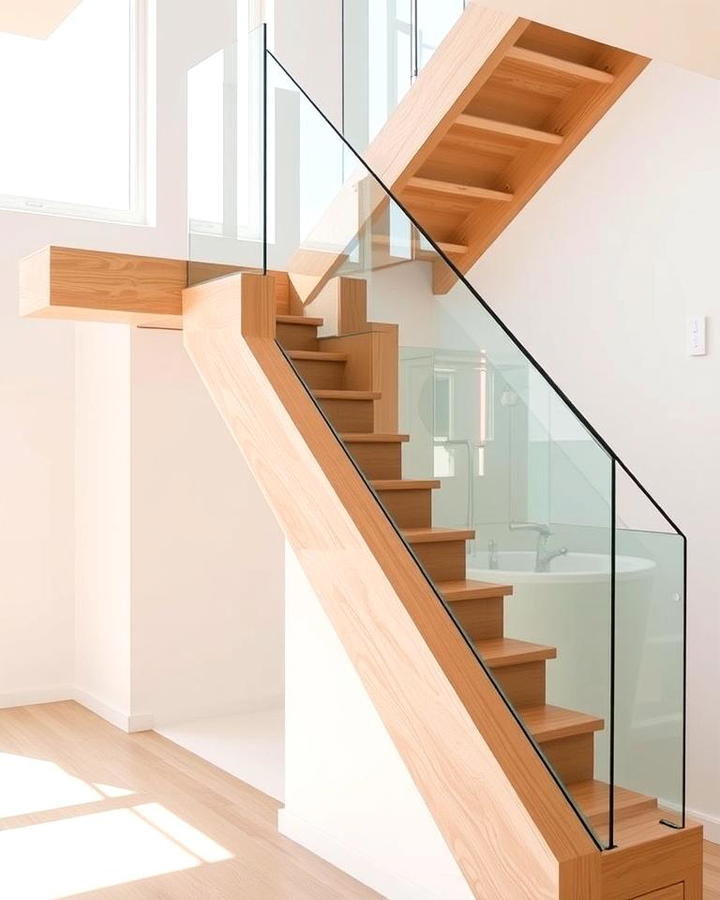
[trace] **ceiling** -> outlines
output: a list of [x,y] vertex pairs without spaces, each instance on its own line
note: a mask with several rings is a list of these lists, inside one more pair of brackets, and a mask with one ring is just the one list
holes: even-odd
[[7,32],[42,39],[47,38],[82,0],[1,0],[0,5],[0,32]]
[[713,77],[720,78],[720,0],[479,0],[484,5],[537,21]]

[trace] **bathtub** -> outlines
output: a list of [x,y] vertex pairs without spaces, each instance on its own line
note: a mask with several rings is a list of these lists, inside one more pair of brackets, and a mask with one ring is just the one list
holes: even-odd
[[[532,551],[500,551],[497,556],[498,565],[497,569],[490,569],[488,563],[488,553],[479,553],[468,558],[469,578],[498,583],[528,584],[535,583],[539,585],[556,584],[608,584],[610,579],[610,558],[607,554],[587,553],[570,553],[552,559],[548,572],[535,572],[536,553]],[[646,578],[656,566],[652,560],[628,556],[616,556],[616,576],[619,581],[625,581]]]
[[[611,581],[609,555],[574,551],[553,559],[548,572],[534,572],[535,553],[531,551],[499,551],[497,569],[489,569],[487,552],[468,557],[468,579],[513,585],[513,594],[505,599],[505,636],[557,647],[557,658],[547,661],[547,703],[594,714],[609,722]],[[616,635],[616,655],[619,675],[616,687],[616,719],[619,735],[629,733],[641,675],[643,652],[647,644],[648,621],[651,611],[656,564],[653,560],[630,556],[617,556],[616,561],[616,601],[618,612]],[[608,727],[596,736],[596,777],[606,780],[609,754]]]

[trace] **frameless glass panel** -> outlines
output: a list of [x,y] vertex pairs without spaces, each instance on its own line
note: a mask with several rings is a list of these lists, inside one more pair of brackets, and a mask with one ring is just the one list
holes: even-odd
[[462,13],[464,6],[463,0],[381,0],[343,0],[344,134],[358,151],[363,151],[378,133],[449,30]]
[[[424,572],[478,654],[478,678],[492,677],[552,772],[601,846],[609,844],[610,675],[611,669],[611,457],[462,280],[444,297],[433,294],[433,270],[446,264],[436,252],[419,259],[409,251],[416,226],[357,159],[349,173],[343,141],[274,61],[268,70],[269,104],[277,124],[277,165],[289,186],[279,204],[278,219],[297,222],[293,236],[268,246],[269,268],[288,271],[309,316],[323,317],[319,349],[356,361],[332,382],[338,390],[379,390],[368,413],[383,425],[362,424],[358,396],[348,402],[317,387],[332,374],[288,345],[288,354]],[[348,431],[369,430],[406,433],[395,479],[377,478],[376,463],[346,435]],[[385,387],[388,396],[398,394],[397,412],[383,398],[381,375],[371,362],[378,351],[391,372],[397,354],[397,378]],[[352,317],[338,303],[337,275],[342,275],[354,305]],[[447,539],[447,556],[426,548],[428,535],[436,547]],[[391,225],[408,236],[406,245],[393,237]]]
[[616,741],[615,764],[618,783],[657,800],[660,807],[649,814],[677,826],[684,825],[684,649],[685,581],[684,538],[675,531],[623,471],[618,476],[616,539],[617,554],[616,593]]
[[466,4],[464,0],[443,0],[442,4],[434,0],[416,0],[417,6],[417,54],[419,71],[423,68],[457,19],[460,17]]
[[[188,195],[190,283],[201,281],[243,268],[261,269],[263,265],[263,231],[267,221],[262,194],[265,178],[266,144],[272,137],[265,134],[263,123],[263,93],[264,28],[258,28],[241,41],[213,55],[188,71]],[[267,183],[276,183],[272,177]]]
[[416,561],[477,657],[477,678],[491,678],[599,847],[623,845],[625,821],[634,812],[676,824],[683,820],[685,546],[683,536],[624,472],[617,458],[559,388],[374,176],[272,55],[268,54],[265,99],[268,112],[263,256],[269,270],[289,273],[298,320],[278,324],[278,342]]

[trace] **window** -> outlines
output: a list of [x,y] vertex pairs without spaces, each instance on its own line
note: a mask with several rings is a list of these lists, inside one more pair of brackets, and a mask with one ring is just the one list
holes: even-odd
[[146,0],[83,0],[46,41],[0,33],[0,83],[4,85],[0,101],[0,113],[3,123],[3,139],[0,143],[0,208],[138,223],[146,220]]
[[[262,144],[262,36],[259,26],[261,19],[258,0],[236,0],[237,41],[194,66],[188,74],[188,213],[190,234],[228,239],[226,251],[235,262],[236,240],[259,241],[262,234],[262,183],[264,178]],[[268,175],[268,213],[272,211],[274,178],[272,169]],[[268,116],[268,141],[272,145],[274,118]],[[273,153],[268,149],[268,164],[272,167]],[[224,252],[214,245],[211,253]]]

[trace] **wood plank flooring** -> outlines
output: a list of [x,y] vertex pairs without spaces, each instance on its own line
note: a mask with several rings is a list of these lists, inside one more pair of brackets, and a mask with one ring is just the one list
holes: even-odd
[[326,898],[365,900],[379,896],[304,849],[276,833],[278,803],[151,731],[128,736],[72,701],[0,710],[0,897],[15,900],[80,896],[84,898],[210,900],[221,898],[257,900],[319,900]]
[[[0,710],[0,896],[20,900],[27,898],[78,897],[107,900],[237,900],[371,900],[380,896],[276,832],[277,802],[151,731],[128,736],[72,701]],[[720,900],[720,845],[705,842],[705,900]]]

